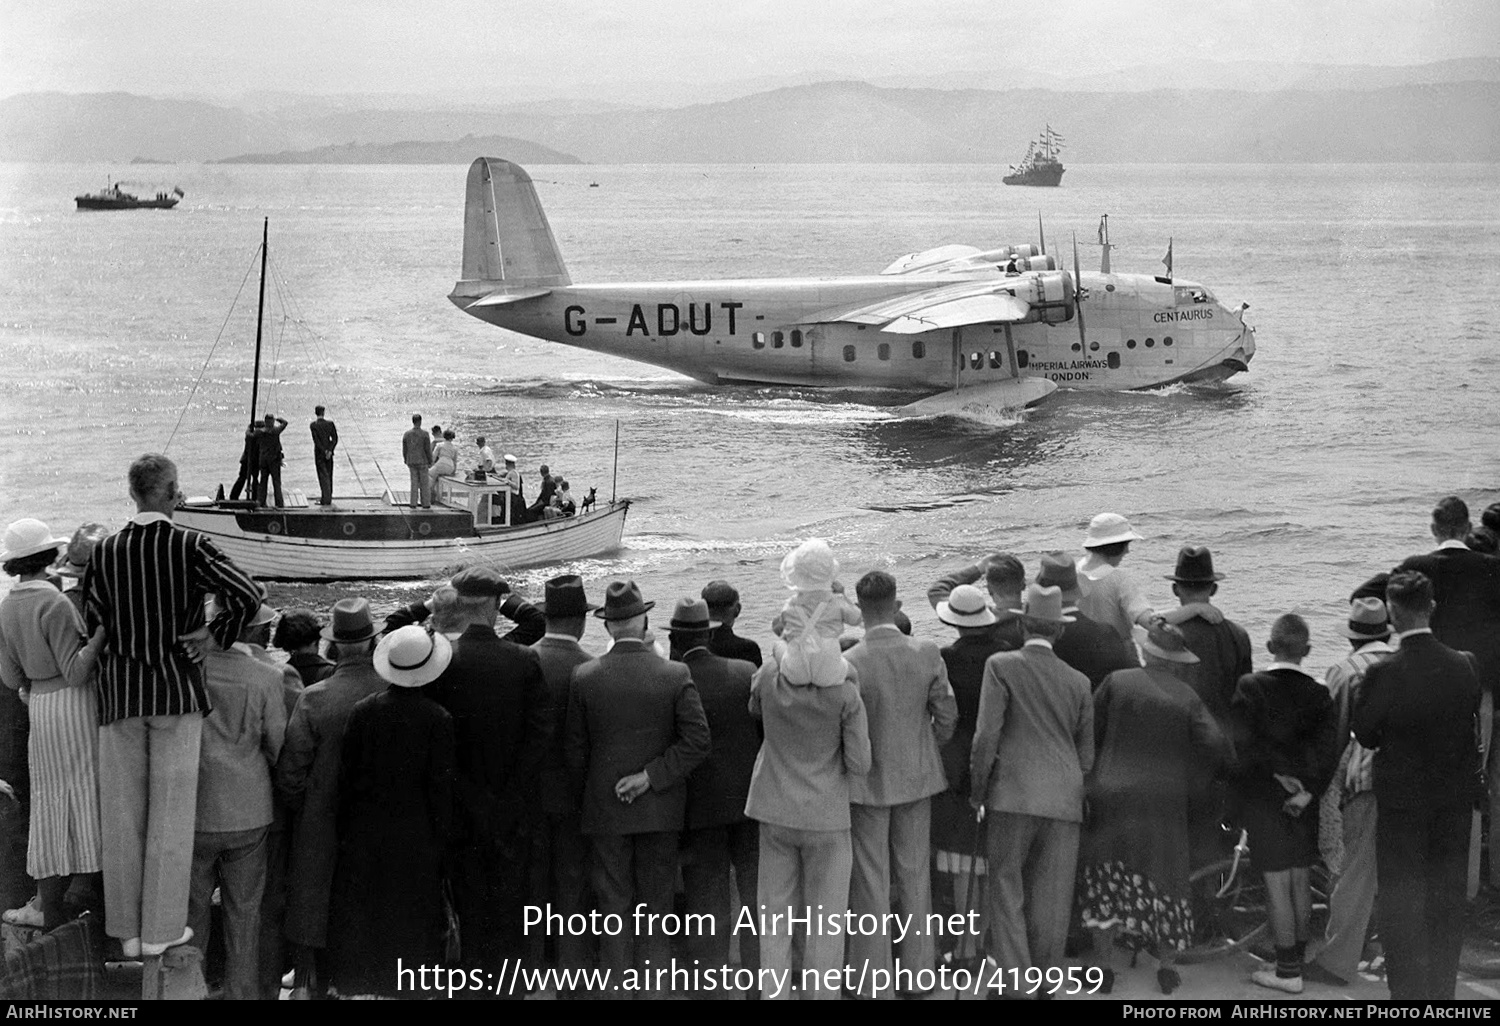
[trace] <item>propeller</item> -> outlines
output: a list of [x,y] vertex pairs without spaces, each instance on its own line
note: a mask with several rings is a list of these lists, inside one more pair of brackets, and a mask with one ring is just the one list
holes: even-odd
[[1075,291],[1080,346],[1081,352],[1086,352],[1085,329],[1085,320],[1083,308],[1084,291],[1081,276],[1078,246],[1076,238],[1076,232],[1073,232],[1073,244]]

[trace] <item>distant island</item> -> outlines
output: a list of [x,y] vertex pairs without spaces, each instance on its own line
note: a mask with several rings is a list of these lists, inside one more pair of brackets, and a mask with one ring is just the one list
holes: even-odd
[[497,135],[479,137],[468,135],[456,141],[404,141],[383,144],[379,143],[329,145],[301,151],[284,151],[272,154],[249,154],[230,157],[215,162],[222,164],[333,164],[376,165],[469,164],[478,153],[504,153],[508,158],[524,164],[584,164],[578,157],[530,141]]
[[169,161],[138,156],[130,159],[130,164],[135,165],[162,165],[170,163]]

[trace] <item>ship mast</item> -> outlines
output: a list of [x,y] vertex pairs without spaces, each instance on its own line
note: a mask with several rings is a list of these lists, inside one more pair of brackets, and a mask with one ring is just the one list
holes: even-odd
[[262,329],[266,270],[268,251],[268,216],[263,223],[263,241],[261,249],[261,270],[255,346],[254,371],[252,387],[252,398],[250,414],[250,421],[253,426],[257,418],[258,393],[262,351]]

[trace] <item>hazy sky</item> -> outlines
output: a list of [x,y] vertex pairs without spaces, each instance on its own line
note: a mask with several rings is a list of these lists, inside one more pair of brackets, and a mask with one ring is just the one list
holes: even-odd
[[958,72],[1075,75],[1190,58],[1356,64],[1412,64],[1457,57],[1500,56],[1500,0],[919,0],[905,3],[844,0],[527,0],[361,0],[357,3],[326,0],[0,0],[0,96],[40,90],[230,95],[263,88],[312,93],[394,92],[536,97],[576,92],[579,85],[630,81],[707,83],[814,72],[869,78]]

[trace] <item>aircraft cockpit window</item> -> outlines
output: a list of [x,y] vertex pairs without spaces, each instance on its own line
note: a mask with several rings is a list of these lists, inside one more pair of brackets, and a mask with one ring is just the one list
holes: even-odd
[[757,331],[752,334],[752,346],[756,349],[763,349],[765,346],[765,333]]
[[856,358],[856,353],[855,346],[851,345],[845,345],[843,348],[843,358],[845,362],[854,362]]
[[793,348],[800,348],[803,344],[803,332],[799,329],[793,329],[790,333],[790,343]]
[[919,339],[912,342],[912,358],[921,359],[925,357],[925,342]]
[[882,342],[877,346],[877,356],[879,360],[886,361],[890,359],[890,344]]
[[784,332],[777,330],[772,333],[772,347],[778,349],[783,348],[785,340]]
[[1003,360],[1001,354],[996,350],[991,350],[988,354],[988,366],[992,369],[1000,369],[1003,365]]
[[1213,301],[1213,296],[1204,288],[1196,286],[1175,286],[1174,291],[1174,303],[1178,306],[1207,303]]

